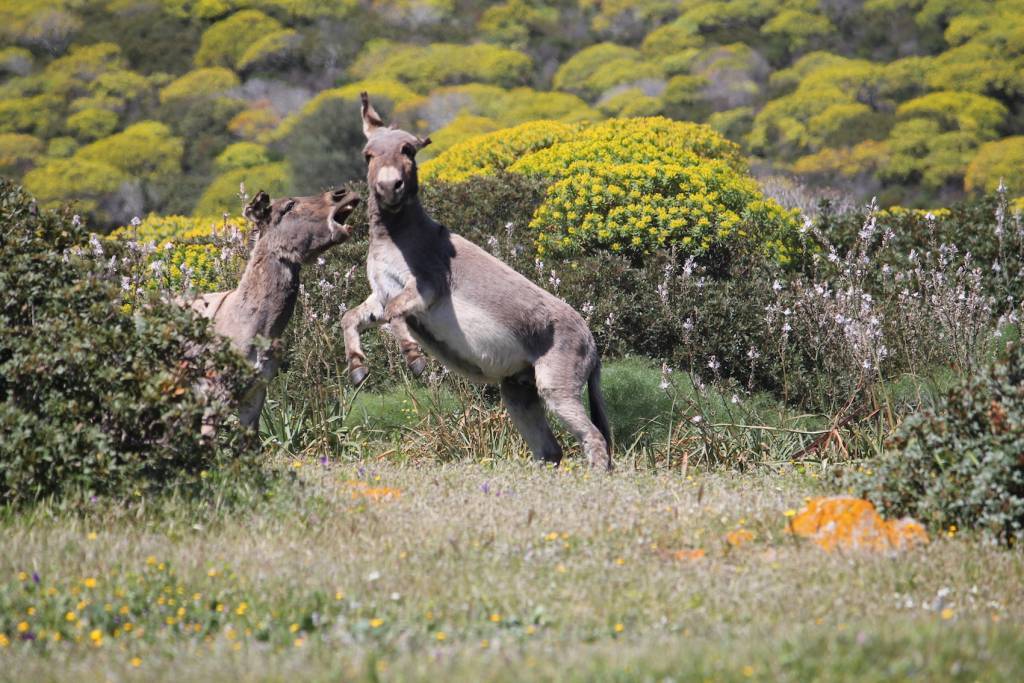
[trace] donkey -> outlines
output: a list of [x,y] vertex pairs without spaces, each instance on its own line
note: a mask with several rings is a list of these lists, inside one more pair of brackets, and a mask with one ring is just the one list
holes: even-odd
[[[342,320],[350,381],[359,386],[369,373],[358,335],[365,329],[388,322],[412,373],[419,376],[425,366],[421,346],[452,370],[478,383],[499,384],[501,396],[514,424],[523,435],[536,459],[558,464],[563,454],[545,415],[545,407],[557,416],[582,444],[586,458],[593,467],[611,469],[610,432],[600,385],[600,361],[593,337],[582,317],[569,305],[545,291],[489,253],[430,218],[419,203],[415,154],[430,142],[400,129],[387,127],[362,92],[362,126],[367,139],[369,240],[367,272],[372,292],[363,303],[345,313]],[[589,389],[591,420],[580,397],[585,383]]]
[[266,353],[255,338],[260,337],[275,341],[282,335],[293,313],[299,288],[299,271],[302,264],[310,262],[329,248],[348,239],[352,230],[344,221],[359,203],[359,196],[349,191],[337,190],[310,197],[282,198],[272,202],[265,192],[259,192],[242,212],[254,225],[256,237],[252,252],[238,286],[232,290],[201,295],[191,303],[191,308],[212,321],[215,332],[230,339],[234,347],[251,361],[260,373],[260,380],[241,401],[240,422],[248,428],[256,429],[266,396],[266,385],[276,372],[280,360],[273,351]]

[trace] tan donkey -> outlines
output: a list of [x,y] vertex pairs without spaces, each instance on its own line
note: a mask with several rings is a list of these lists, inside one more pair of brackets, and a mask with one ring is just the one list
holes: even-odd
[[266,385],[276,372],[279,360],[273,352],[262,352],[256,341],[257,336],[274,341],[282,335],[293,314],[299,288],[299,273],[301,265],[309,262],[331,247],[347,240],[351,230],[344,222],[360,201],[355,193],[339,190],[308,197],[282,198],[272,202],[266,192],[259,192],[244,210],[244,215],[255,225],[256,241],[238,286],[230,291],[205,294],[190,303],[193,309],[211,320],[217,333],[230,339],[237,350],[248,358],[260,372],[261,380],[241,402],[240,420],[245,426],[256,429],[266,395]]
[[[420,345],[452,370],[476,382],[498,384],[505,407],[537,459],[558,463],[563,454],[544,413],[545,407],[557,416],[582,444],[586,458],[594,468],[611,469],[610,434],[600,387],[600,362],[593,336],[581,316],[571,306],[544,290],[484,250],[431,219],[419,203],[415,154],[430,141],[385,125],[363,93],[362,122],[367,141],[364,152],[368,165],[368,210],[370,225],[367,271],[372,293],[363,303],[347,312],[342,319],[350,378],[358,386],[368,375],[359,335],[362,330],[389,322],[411,370],[418,375],[426,367]],[[585,384],[589,390],[591,418],[587,414],[580,396]]]

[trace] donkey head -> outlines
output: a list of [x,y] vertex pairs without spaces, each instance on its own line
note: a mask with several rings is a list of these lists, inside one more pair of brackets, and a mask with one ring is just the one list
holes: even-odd
[[400,129],[385,126],[381,117],[371,105],[367,93],[362,92],[362,127],[368,141],[364,148],[364,156],[368,165],[368,185],[380,208],[388,212],[398,212],[408,199],[417,196],[418,184],[415,154],[430,143],[430,138],[421,138]]
[[308,197],[286,197],[272,201],[266,192],[259,192],[246,207],[243,213],[254,224],[258,242],[262,242],[268,251],[287,262],[298,264],[309,262],[329,248],[347,240],[352,228],[343,222],[360,202],[358,194],[345,190],[335,190]]

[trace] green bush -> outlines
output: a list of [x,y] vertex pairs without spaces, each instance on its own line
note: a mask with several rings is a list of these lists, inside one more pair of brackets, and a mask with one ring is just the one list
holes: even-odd
[[[291,174],[287,184],[301,194],[312,194],[331,186],[338,186],[351,179],[365,176],[366,165],[362,153],[365,138],[358,122],[361,116],[358,95],[347,97],[321,97],[315,106],[305,108],[300,116],[287,119],[275,134],[273,147],[288,165]],[[390,101],[385,97],[374,99],[375,105],[383,111],[390,110]],[[281,138],[282,131],[287,131]]]
[[939,531],[954,526],[961,529],[978,529],[1005,542],[1013,543],[1024,539],[1024,362],[1024,345],[1014,344],[1004,357],[986,370],[967,377],[933,408],[907,418],[891,440],[890,446],[869,470],[852,475],[853,483],[887,516],[910,515]]
[[[5,181],[0,184],[0,244],[5,260],[0,285],[7,294],[0,309],[0,446],[0,502],[19,504],[50,497],[85,497],[104,494],[120,498],[199,484],[207,469],[226,467],[242,472],[254,466],[235,418],[235,399],[253,379],[252,369],[223,339],[213,336],[207,323],[181,307],[153,298],[126,310],[118,283],[111,281],[98,241],[89,242],[81,223],[66,214],[41,213],[27,196]],[[216,439],[200,436],[203,423],[217,427]],[[212,386],[204,390],[202,384],[211,380]]]

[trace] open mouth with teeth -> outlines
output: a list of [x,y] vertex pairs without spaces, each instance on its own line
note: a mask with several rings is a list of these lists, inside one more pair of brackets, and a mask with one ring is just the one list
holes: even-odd
[[330,223],[332,231],[338,232],[347,237],[351,230],[351,226],[344,222],[347,218],[357,206],[360,200],[357,196],[351,196],[333,209],[330,218]]

